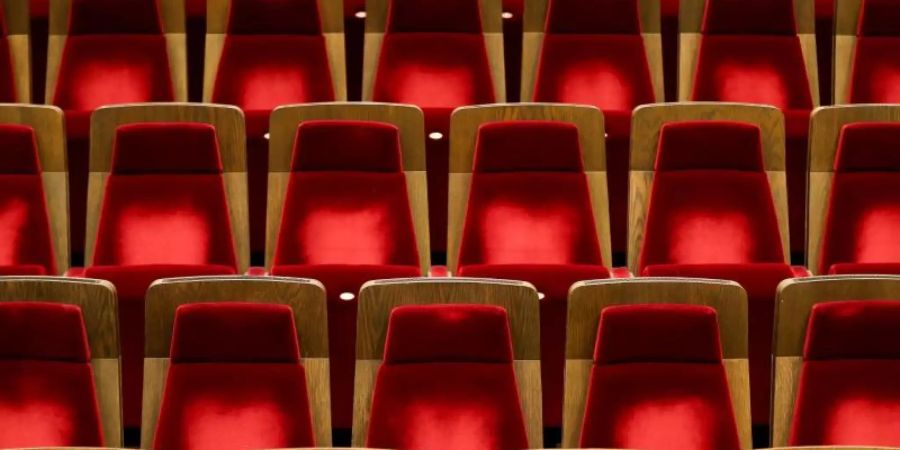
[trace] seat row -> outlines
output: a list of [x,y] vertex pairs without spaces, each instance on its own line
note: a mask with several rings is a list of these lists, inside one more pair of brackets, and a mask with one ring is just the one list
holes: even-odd
[[[318,281],[292,278],[197,277],[158,280],[147,293],[141,448],[169,450],[302,447],[331,444],[326,291]],[[359,330],[356,341],[353,445],[377,448],[470,449],[534,448],[542,446],[539,293],[531,284],[516,281],[422,278],[372,281],[360,290]],[[750,449],[750,395],[747,293],[737,284],[725,280],[648,279],[579,281],[571,289],[568,302],[563,447],[724,450]],[[773,437],[775,445],[899,445],[896,378],[900,363],[900,276],[830,276],[788,281],[779,286],[774,348]],[[0,367],[0,447],[120,445],[122,434],[116,293],[109,282],[45,277],[7,277],[0,280]]]

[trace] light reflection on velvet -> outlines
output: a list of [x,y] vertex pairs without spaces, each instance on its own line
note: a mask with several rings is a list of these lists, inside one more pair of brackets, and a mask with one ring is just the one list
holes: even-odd
[[40,265],[49,274],[55,274],[56,268],[44,193],[40,175],[0,175],[0,266]]
[[851,76],[850,97],[850,103],[900,103],[900,57],[900,36],[891,37],[861,36],[857,42]]

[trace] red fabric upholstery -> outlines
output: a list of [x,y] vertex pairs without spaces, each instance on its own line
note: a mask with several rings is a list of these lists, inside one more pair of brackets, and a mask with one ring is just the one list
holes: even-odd
[[413,33],[425,32],[430,33],[480,33],[482,30],[479,4],[478,0],[390,0],[389,4],[387,29],[388,33],[408,32]]
[[756,0],[751,3],[740,0],[706,0],[702,29],[703,34],[772,35],[796,35],[793,4],[793,0]]
[[900,36],[900,8],[894,1],[888,0],[863,0],[861,3],[858,31],[858,36]]
[[19,175],[23,174],[36,175],[42,173],[38,157],[36,139],[33,128],[29,126],[13,124],[0,124],[0,151],[3,155],[0,159],[0,174],[7,175]]
[[[511,359],[511,340],[506,311],[498,307],[481,305],[429,305],[425,306],[402,306],[394,309],[389,322],[385,353],[386,359],[379,369],[374,389],[371,414],[366,442],[367,447],[437,449],[466,448],[499,449],[528,448],[528,442]],[[432,356],[422,344],[422,339],[432,339]],[[423,324],[440,327],[443,333],[437,333]]]
[[585,414],[580,443],[582,447],[669,449],[740,449],[740,445],[722,356],[715,310],[706,306],[671,305],[634,305],[607,307],[601,313]]
[[546,33],[589,34],[639,34],[641,30],[638,6],[637,0],[595,0],[591,1],[579,0],[552,0],[549,6],[545,29]]
[[172,342],[172,363],[169,369],[153,448],[166,450],[231,448],[250,449],[269,447],[314,446],[315,442],[304,368],[299,362],[299,349],[293,313],[289,306],[246,303],[201,303],[180,306],[176,311]]
[[[757,172],[764,171],[761,136],[759,127],[748,123],[729,121],[716,121],[700,120],[696,121],[672,122],[664,124],[661,128],[655,167],[656,171],[683,171],[696,170],[725,171],[729,170]],[[720,147],[718,151],[711,151],[702,145],[708,142]]]
[[379,122],[328,120],[315,120],[301,123],[296,133],[292,158],[292,171],[303,171],[402,172],[402,162],[399,129],[391,124]]
[[850,97],[851,103],[900,103],[900,88],[897,87],[900,82],[900,64],[895,57],[900,49],[900,7],[894,2],[882,0],[863,0],[859,18],[858,35],[851,74]]
[[103,436],[90,360],[90,353],[81,311],[77,306],[53,303],[27,302],[0,303],[0,378],[0,447],[9,448],[43,446],[103,446]]
[[879,172],[900,171],[900,156],[896,150],[900,145],[900,122],[861,122],[846,124],[841,128],[834,168],[835,172]]
[[839,263],[831,265],[828,271],[828,275],[853,274],[887,274],[900,275],[900,262],[896,263]]
[[69,35],[102,34],[160,34],[162,31],[157,0],[71,0],[69,30]]
[[900,390],[895,382],[900,373],[897,346],[892,344],[898,342],[897,323],[899,310],[895,301],[832,301],[815,305],[811,311],[804,352],[804,363],[801,371],[790,439],[791,445],[857,445],[890,446],[900,445],[900,433],[893,425],[900,417]]
[[526,172],[584,172],[578,129],[574,124],[562,122],[546,121],[508,121],[482,124],[478,129],[473,171],[480,173]]
[[205,123],[181,122],[151,122],[126,124],[118,127],[115,136],[112,164],[112,173],[117,175],[176,174],[217,174],[222,172],[222,167],[215,127]]
[[322,31],[320,23],[318,0],[230,0],[230,7],[228,29],[228,34],[270,34],[281,35],[304,34],[318,35]]

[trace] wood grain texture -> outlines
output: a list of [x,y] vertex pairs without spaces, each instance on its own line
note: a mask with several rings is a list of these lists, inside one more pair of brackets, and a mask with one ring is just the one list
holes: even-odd
[[563,447],[577,447],[581,431],[600,314],[607,306],[642,304],[673,303],[704,305],[714,308],[718,314],[719,329],[726,369],[739,432],[743,448],[751,449],[748,348],[748,318],[746,293],[736,282],[716,280],[667,278],[637,278],[622,280],[598,280],[578,282],[570,290],[568,305],[566,352],[566,371],[563,420]]
[[835,0],[835,23],[833,76],[834,84],[833,88],[835,104],[845,104],[850,102],[850,86],[857,39],[857,31],[862,0]]
[[814,111],[811,117],[809,150],[810,154],[807,223],[807,252],[809,269],[814,273],[818,273],[823,236],[828,207],[828,202],[834,175],[834,164],[841,131],[845,125],[855,123],[878,122],[900,122],[900,105],[845,105],[819,108]]
[[630,165],[628,252],[629,268],[633,273],[638,274],[638,258],[640,254],[651,192],[660,131],[665,123],[694,120],[723,120],[744,122],[759,126],[761,134],[764,167],[768,175],[785,254],[785,262],[789,262],[787,192],[785,173],[785,135],[784,120],[781,111],[771,106],[737,103],[692,102],[688,103],[642,105],[635,109],[632,120],[631,156]]
[[543,103],[527,104],[509,104],[470,106],[457,109],[452,115],[450,137],[450,172],[447,257],[449,271],[456,272],[469,188],[473,166],[476,141],[479,129],[482,125],[490,122],[544,120],[570,123],[577,126],[585,171],[589,176],[593,213],[604,263],[608,265],[611,261],[609,229],[608,192],[602,181],[606,177],[605,132],[603,116],[599,109],[589,106],[567,105]]
[[353,440],[353,445],[361,446],[365,444],[376,373],[383,357],[385,341],[390,313],[394,308],[404,305],[441,304],[484,304],[501,306],[507,310],[509,317],[518,387],[529,439],[533,446],[539,446],[542,434],[540,376],[539,310],[537,292],[532,285],[523,282],[466,278],[447,278],[439,279],[418,278],[370,281],[361,288],[358,309]]
[[63,113],[59,108],[48,106],[9,104],[0,104],[0,124],[13,124],[29,126],[34,130],[38,156],[42,172],[42,179],[57,269],[57,276],[65,273],[69,265],[68,182],[66,148]]
[[32,102],[31,95],[30,28],[29,3],[21,0],[2,0],[6,37],[9,47],[11,68],[16,92],[16,101],[20,103],[28,103]]
[[90,348],[97,396],[105,440],[108,444],[117,446],[122,444],[122,420],[120,399],[118,309],[116,293],[111,283],[101,280],[48,277],[1,277],[0,282],[0,302],[34,301],[69,304],[77,306],[81,309]]
[[210,124],[215,127],[223,166],[223,175],[239,272],[245,271],[249,264],[249,226],[246,175],[246,144],[244,119],[241,110],[233,106],[181,103],[144,103],[136,104],[101,107],[93,113],[91,122],[90,159],[85,260],[87,267],[93,263],[93,254],[106,180],[111,168],[114,139],[118,127],[126,124],[152,122],[194,122]]
[[422,273],[427,273],[430,263],[427,192],[425,178],[425,136],[424,117],[420,108],[410,105],[367,103],[321,103],[279,107],[272,113],[270,130],[269,201],[267,207],[266,267],[271,269],[279,231],[293,153],[294,143],[298,126],[308,120],[346,120],[379,122],[391,124],[399,128],[402,163],[407,182],[407,189]]
[[143,376],[142,412],[141,431],[141,449],[152,449],[155,436],[159,413],[161,407],[166,377],[170,361],[168,357],[160,358],[145,357],[144,361]]
[[[331,439],[329,366],[326,301],[324,288],[318,281],[294,278],[229,276],[165,279],[154,282],[147,292],[146,301],[145,379],[144,383],[145,393],[143,427],[149,434],[147,442],[151,442],[159,409],[166,371],[159,368],[168,360],[175,313],[180,305],[194,303],[217,302],[247,302],[288,305],[293,310],[303,364],[306,370],[308,392],[317,442],[330,445]],[[148,379],[148,377],[164,377],[160,379]]]
[[802,357],[775,356],[774,361],[773,386],[773,393],[771,417],[771,441],[773,445],[782,446],[788,444],[794,407],[802,364]]

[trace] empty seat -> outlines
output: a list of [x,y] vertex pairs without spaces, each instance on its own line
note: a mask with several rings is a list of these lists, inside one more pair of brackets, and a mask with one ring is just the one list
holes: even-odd
[[[459,240],[451,237],[449,242],[460,242],[458,253],[451,249],[450,271],[461,276],[511,279],[531,282],[545,297],[540,306],[541,312],[542,387],[545,425],[559,428],[561,420],[566,303],[569,287],[577,281],[609,277],[608,216],[593,201],[605,198],[606,186],[595,177],[588,178],[587,172],[595,173],[603,167],[602,151],[586,135],[601,136],[599,111],[586,107],[559,107],[550,113],[527,107],[498,107],[489,109],[495,117],[478,117],[480,107],[458,112],[454,115],[454,123],[466,123],[476,136],[470,185],[459,184],[452,192],[468,192],[468,200],[454,199],[453,205],[464,208],[452,214],[460,219],[461,230],[451,230],[451,235],[459,233]],[[455,161],[472,161],[473,149],[460,146],[461,153],[452,155]],[[519,121],[502,121],[514,111],[526,117]]]
[[[750,2],[730,0],[705,0],[705,7],[683,7],[680,12],[687,15],[681,22],[701,24],[697,30],[682,29],[682,72],[680,100],[741,102],[773,105],[782,110],[785,116],[787,147],[786,155],[791,234],[791,250],[802,254],[805,217],[807,142],[810,112],[818,103],[818,92],[813,90],[809,71],[815,71],[814,52],[806,55],[799,35],[809,35],[808,49],[814,48],[812,2],[804,0],[766,0]],[[689,33],[700,33],[699,46]],[[800,14],[795,17],[795,2]]]
[[265,246],[266,176],[268,169],[268,149],[269,117],[272,110],[279,106],[289,104],[346,100],[344,56],[343,43],[339,38],[343,32],[339,1],[321,2],[317,0],[228,0],[214,3],[206,38],[222,46],[220,58],[208,58],[206,71],[214,73],[211,83],[207,85],[204,100],[208,102],[236,105],[244,111],[247,129],[250,197],[251,237],[253,251],[262,254]]
[[73,253],[80,255],[84,249],[84,230],[87,190],[90,117],[94,110],[103,105],[158,101],[186,101],[186,74],[183,61],[177,57],[183,44],[184,18],[182,0],[72,0],[52,3],[51,8],[51,30],[46,101],[63,109],[66,115],[67,148],[69,165],[71,230]]
[[[372,43],[367,47],[375,54],[367,59],[372,65],[365,68],[363,100],[415,104],[424,110],[427,135],[427,162],[431,245],[434,251],[443,252],[446,246],[444,232],[447,225],[447,188],[450,114],[458,106],[491,103],[504,100],[505,96],[501,67],[503,59],[501,46],[488,46],[487,39],[501,39],[501,17],[483,15],[481,0],[378,0],[369,5],[388,12],[384,23],[375,23],[376,14],[369,15],[367,35]],[[500,11],[500,0],[486,0],[492,4],[483,8],[489,11]],[[382,37],[380,48],[377,44],[376,37]]]
[[[523,99],[527,101],[584,104],[595,106],[603,110],[607,136],[606,145],[613,251],[624,256],[626,249],[629,143],[632,109],[641,104],[663,101],[662,86],[654,86],[654,79],[661,80],[662,66],[651,66],[648,55],[659,55],[659,40],[645,39],[642,34],[659,37],[659,23],[641,23],[640,17],[658,17],[659,1],[641,3],[637,0],[616,1],[604,0],[549,0],[543,10],[527,18],[530,32],[542,33],[543,40],[526,46],[525,51],[538,62],[536,67],[523,66],[523,79],[532,81],[523,90]],[[652,8],[657,11],[640,11],[644,8]]]
[[[272,150],[275,164],[288,162],[289,170],[283,171],[273,164],[273,176],[287,177],[286,183],[272,183],[273,198],[284,198],[283,206],[272,209],[274,251],[269,271],[275,275],[314,278],[324,283],[328,296],[328,312],[332,381],[332,405],[334,427],[349,429],[352,425],[354,362],[357,316],[356,296],[364,283],[376,279],[423,276],[427,271],[428,252],[427,229],[415,230],[414,212],[424,218],[426,206],[422,197],[412,197],[407,189],[408,179],[413,189],[425,189],[423,167],[404,167],[404,160],[424,165],[423,144],[401,146],[401,132],[422,137],[422,113],[412,107],[402,107],[403,113],[413,118],[405,122],[388,109],[372,105],[346,105],[341,113],[330,115],[317,106],[282,109],[274,115],[276,122],[297,112],[305,113],[309,120],[291,122],[280,129],[297,131],[289,136],[276,136],[274,144],[288,144]],[[382,121],[362,121],[363,116]]]
[[[222,172],[236,172],[235,166],[243,167],[243,145],[231,140],[243,138],[232,128],[227,134],[221,129],[240,126],[240,112],[233,108],[198,106],[157,106],[110,107],[101,111],[106,120],[98,122],[98,127],[114,139],[107,147],[95,143],[94,167],[110,173],[104,180],[94,178],[92,204],[100,205],[98,211],[92,211],[89,243],[93,242],[84,276],[109,280],[115,284],[119,294],[123,348],[125,407],[126,426],[138,426],[140,418],[141,360],[144,336],[144,293],[155,279],[177,276],[231,274],[246,266],[246,253],[239,256],[238,249],[246,252],[246,237],[235,232],[234,225],[245,226],[246,216],[236,215],[246,203],[246,199],[231,193],[239,192],[241,180],[232,176],[225,180]],[[198,122],[142,122],[136,117],[169,117],[172,121],[181,114],[192,114]]]
[[[634,148],[632,183],[638,183],[632,191],[632,225],[641,227],[643,234],[632,229],[635,272],[645,276],[683,276],[735,280],[748,292],[750,321],[750,360],[754,423],[766,424],[769,416],[768,399],[774,293],[779,281],[795,276],[784,249],[786,229],[784,203],[776,204],[775,198],[784,198],[783,178],[767,176],[767,172],[779,172],[784,168],[780,145],[771,143],[767,136],[765,149],[762,134],[775,132],[780,114],[770,107],[699,105],[642,107],[635,122],[647,117],[644,127],[634,130],[633,138],[642,142]],[[732,120],[700,120],[714,112],[721,118],[754,117],[755,123]],[[653,136],[659,136],[657,145],[653,140]],[[652,167],[654,172],[642,171]],[[649,191],[649,196],[638,194]]]
[[837,5],[838,22],[837,36],[842,45],[846,45],[835,55],[836,73],[835,81],[836,103],[900,103],[900,62],[897,57],[900,47],[900,5],[891,0],[838,0]]

